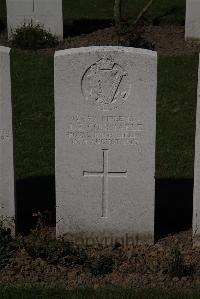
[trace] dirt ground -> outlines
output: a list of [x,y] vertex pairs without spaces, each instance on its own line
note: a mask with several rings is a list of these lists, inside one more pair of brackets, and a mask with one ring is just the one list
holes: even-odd
[[[126,249],[119,246],[101,249],[87,248],[86,253],[88,260],[81,265],[77,262],[78,257],[66,256],[64,264],[62,260],[54,264],[42,258],[34,258],[24,249],[19,249],[6,266],[0,270],[0,284],[5,286],[24,286],[28,287],[32,286],[45,287],[61,287],[66,289],[81,288],[119,287],[130,288],[146,288],[169,289],[175,290],[180,289],[187,291],[194,289],[200,289],[200,248],[192,248],[192,242],[191,231],[186,231],[173,236],[170,236],[160,241],[153,246],[136,246],[132,248]],[[95,266],[95,262],[101,255],[111,257],[114,262],[112,272],[104,275],[95,275],[91,270],[91,265]],[[183,258],[184,271],[180,271],[180,264],[174,259],[173,250],[178,250],[181,254]],[[171,272],[170,265],[176,266],[177,274]],[[68,261],[66,265],[66,258]]]
[[[200,41],[186,41],[184,36],[185,30],[184,26],[177,25],[147,26],[138,26],[134,33],[139,33],[142,35],[143,39],[153,45],[155,51],[157,51],[159,55],[177,56],[182,55],[192,55],[200,52]],[[103,46],[116,45],[129,46],[129,42],[127,40],[127,35],[123,35],[119,37],[114,27],[108,27],[110,28],[102,29],[98,30],[92,33],[79,35],[79,36],[65,38],[63,42],[62,41],[57,49],[73,48],[91,46]],[[9,42],[7,42],[5,33],[0,35],[0,45],[11,46]]]
[[145,38],[149,39],[155,43],[155,50],[158,51],[158,54],[171,56],[186,55],[191,55],[195,53],[199,53],[200,51],[200,42],[196,41],[185,41],[185,27],[183,26],[175,26],[171,25],[171,26],[167,25],[169,26],[148,26],[144,27],[144,34]]
[[[161,55],[175,56],[182,55],[190,55],[200,52],[200,42],[195,41],[185,41],[185,30],[184,26],[172,25],[171,26],[167,25],[168,26],[146,26],[140,27],[135,31],[141,33],[144,38],[155,45],[155,50]],[[93,33],[76,37],[66,39],[62,47],[65,48],[83,47],[93,45],[113,45],[126,44],[126,37],[119,38],[113,26],[109,28],[101,30],[99,30]]]

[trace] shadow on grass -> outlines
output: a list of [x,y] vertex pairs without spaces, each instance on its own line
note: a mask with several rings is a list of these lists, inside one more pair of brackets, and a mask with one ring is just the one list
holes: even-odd
[[17,223],[16,228],[18,233],[28,234],[30,230],[36,226],[37,221],[37,217],[33,217],[33,214],[39,212],[43,213],[48,210],[47,225],[51,226],[55,226],[56,222],[55,217],[55,177],[51,176],[34,177],[21,180],[17,181],[16,186],[16,215]]
[[83,34],[86,34],[94,32],[99,29],[104,29],[111,26],[113,21],[111,19],[109,20],[100,20],[82,19],[80,20],[70,21],[64,24],[64,38],[76,36]]
[[174,234],[186,230],[191,229],[192,225],[193,196],[193,179],[157,179],[156,182],[155,210],[155,239],[156,241],[170,234]]
[[[174,234],[192,228],[193,188],[193,179],[158,179],[156,182],[155,211],[155,237],[156,241],[170,234]],[[16,187],[17,209],[17,231],[23,234],[27,234],[31,228],[35,227],[37,218],[33,217],[33,213],[48,211],[47,224],[50,226],[55,226],[56,222],[55,215],[55,208],[56,204],[55,199],[55,177],[51,176],[45,177],[35,177],[17,181]]]
[[4,21],[0,20],[0,33],[1,33],[5,30],[6,26],[3,22]]

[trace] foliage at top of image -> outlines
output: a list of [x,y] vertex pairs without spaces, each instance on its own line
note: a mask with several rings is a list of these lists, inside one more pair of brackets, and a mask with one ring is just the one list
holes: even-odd
[[16,28],[11,34],[11,41],[13,46],[17,48],[25,49],[30,50],[35,50],[47,48],[53,48],[57,46],[59,42],[57,37],[50,32],[44,29],[44,27],[39,24],[34,24],[31,20],[29,23],[25,23],[21,26]]

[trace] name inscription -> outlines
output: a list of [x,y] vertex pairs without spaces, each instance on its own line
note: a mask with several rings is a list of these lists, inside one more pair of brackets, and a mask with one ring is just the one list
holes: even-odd
[[10,139],[10,135],[9,131],[8,131],[5,129],[0,129],[0,142],[8,141]]
[[67,127],[65,131],[66,136],[68,141],[72,144],[83,145],[114,145],[118,144],[123,145],[139,145],[139,140],[141,136],[143,130],[143,126],[141,122],[137,121],[134,116],[126,116],[118,115],[120,116],[107,115],[99,117],[97,116],[86,116],[74,115],[67,120]]

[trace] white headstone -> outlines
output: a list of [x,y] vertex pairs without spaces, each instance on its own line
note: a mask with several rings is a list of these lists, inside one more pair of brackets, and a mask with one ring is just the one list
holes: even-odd
[[194,187],[193,208],[193,233],[194,245],[199,246],[200,246],[200,67],[199,65],[198,78],[198,84],[197,99],[197,103],[196,124],[196,129],[195,150],[195,156],[194,175]]
[[13,144],[12,121],[12,116],[11,93],[11,89],[10,66],[10,54],[9,56],[10,49],[5,47],[0,47],[0,218],[2,217],[10,221],[11,218],[15,218],[15,212],[14,189],[14,178],[13,155]]
[[63,23],[62,4],[62,0],[7,0],[7,19],[8,35],[10,38],[11,30],[22,25],[31,21],[35,24],[39,23],[39,24],[43,25],[45,29],[51,31],[51,33],[57,35],[61,40],[63,37]]
[[186,17],[185,32],[185,36],[186,40],[190,40],[188,39],[195,40],[200,40],[200,1],[198,0],[186,0]]
[[55,114],[56,136],[56,190],[57,222],[57,235],[62,235],[67,233],[84,236],[107,238],[111,236],[118,237],[129,237],[139,242],[152,243],[154,238],[154,193],[156,114],[157,59],[156,52],[146,50],[120,47],[90,47],[60,51],[55,53]]

